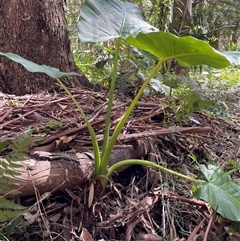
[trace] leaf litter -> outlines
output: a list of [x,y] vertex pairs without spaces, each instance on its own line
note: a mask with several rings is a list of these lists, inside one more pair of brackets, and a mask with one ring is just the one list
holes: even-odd
[[[149,168],[138,166],[131,166],[125,170],[121,171],[111,179],[109,185],[103,190],[97,190],[93,197],[91,208],[86,204],[90,190],[90,184],[87,180],[85,185],[55,192],[45,198],[38,199],[34,196],[20,197],[20,203],[29,208],[29,214],[31,218],[25,229],[20,225],[16,228],[10,240],[154,240],[204,240],[207,232],[209,240],[232,240],[240,236],[240,232],[233,223],[227,220],[220,220],[217,214],[203,201],[192,198],[192,183]],[[177,122],[173,115],[165,114],[171,112],[171,106],[162,105],[165,97],[155,97],[143,96],[124,127],[115,147],[120,150],[142,146],[141,158],[155,162],[174,170],[189,175],[196,175],[201,178],[200,174],[196,167],[196,162],[207,165],[214,163],[226,171],[232,169],[236,163],[240,163],[240,94],[239,90],[229,96],[235,100],[230,103],[234,107],[227,118],[215,116],[202,111],[193,113],[189,119]],[[36,151],[41,150],[49,152],[92,152],[91,141],[86,126],[76,108],[68,96],[62,92],[20,96],[0,94],[0,142],[15,138],[28,129],[32,128],[31,144],[30,149]],[[95,91],[75,88],[70,90],[80,104],[87,115],[97,135],[98,141],[102,143],[108,99],[108,94],[106,90]],[[112,113],[111,132],[129,105],[131,98],[116,93]],[[239,180],[239,168],[231,174],[232,179]],[[59,145],[52,145],[56,140]],[[230,236],[229,230],[233,230]]]

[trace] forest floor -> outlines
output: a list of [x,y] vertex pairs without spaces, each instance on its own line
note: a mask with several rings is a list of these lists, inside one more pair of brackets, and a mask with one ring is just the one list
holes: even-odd
[[[240,240],[240,229],[238,224],[222,218],[209,207],[204,201],[192,198],[192,190],[193,184],[183,179],[149,168],[141,166],[131,166],[113,177],[104,189],[96,191],[91,206],[87,205],[90,190],[91,178],[82,185],[49,193],[45,196],[33,195],[14,199],[20,204],[28,208],[27,213],[15,228],[9,240],[15,241],[26,240],[32,241],[45,240],[82,240],[86,241],[97,240],[107,241],[112,240],[179,241],[189,240],[198,241],[202,240],[235,241]],[[117,144],[120,149],[135,143],[148,146],[142,159],[150,160],[177,172],[203,179],[196,164],[218,165],[225,171],[234,170],[231,174],[232,180],[239,180],[240,150],[240,86],[236,85],[232,89],[211,91],[211,97],[216,103],[214,112],[204,111],[199,111],[186,118],[177,118],[174,111],[182,108],[176,99],[174,109],[166,103],[166,97],[161,96],[155,97],[143,96],[123,129],[121,140]],[[1,112],[0,121],[1,127],[0,141],[13,138],[32,127],[32,136],[34,143],[30,148],[41,146],[41,150],[49,150],[47,146],[38,144],[49,139],[54,142],[61,136],[67,136],[67,141],[63,144],[54,146],[51,152],[85,151],[92,152],[90,137],[86,128],[76,132],[69,131],[84,124],[82,119],[69,97],[64,93],[19,96],[0,94],[0,108]],[[96,92],[82,89],[72,89],[71,91],[90,119],[99,141],[101,144],[103,137],[104,122],[108,100],[108,94],[105,90]],[[113,110],[111,132],[115,127],[117,122],[124,112],[132,99],[116,93]],[[2,230],[7,230],[14,222],[1,224]]]

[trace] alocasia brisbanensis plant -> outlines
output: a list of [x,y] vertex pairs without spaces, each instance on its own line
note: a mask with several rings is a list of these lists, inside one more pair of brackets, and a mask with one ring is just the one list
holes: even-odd
[[[76,73],[67,73],[61,72],[57,69],[46,66],[40,66],[11,53],[0,53],[1,54],[23,65],[28,71],[35,72],[43,72],[56,79],[75,103],[86,123],[90,134],[92,143],[94,150],[95,178],[100,180],[102,185],[106,185],[108,178],[119,168],[126,165],[143,165],[153,167],[188,180],[195,183],[194,196],[205,200],[218,212],[223,216],[234,221],[240,221],[240,186],[230,181],[228,175],[216,167],[209,166],[209,168],[200,165],[200,169],[208,181],[199,180],[168,169],[154,163],[143,160],[124,160],[108,168],[108,160],[115,143],[122,129],[128,118],[149,82],[162,65],[169,59],[176,59],[182,66],[199,65],[205,64],[215,68],[224,68],[230,66],[229,60],[205,42],[191,37],[184,37],[180,38],[168,33],[158,31],[142,19],[139,11],[136,5],[126,2],[122,2],[118,0],[86,0],[80,12],[79,29],[79,38],[81,42],[87,42],[106,41],[113,38],[117,38],[116,50],[110,90],[103,147],[100,151],[96,136],[94,131],[82,109],[69,91],[63,84],[60,79],[63,75],[70,75]],[[159,61],[145,81],[134,99],[113,132],[112,136],[110,136],[110,120],[117,73],[117,67],[119,50],[122,40],[126,43],[146,51],[155,56]],[[210,194],[214,193],[215,196],[224,194],[224,201],[220,202]]]

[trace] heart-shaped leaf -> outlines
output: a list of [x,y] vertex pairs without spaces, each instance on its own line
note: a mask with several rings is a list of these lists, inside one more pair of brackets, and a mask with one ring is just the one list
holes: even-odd
[[199,165],[200,170],[204,175],[207,180],[206,182],[198,182],[197,186],[199,187],[194,191],[193,195],[198,198],[200,198],[206,201],[210,204],[212,208],[226,218],[233,221],[240,221],[240,185],[231,181],[228,174],[218,167],[210,165],[209,164],[208,168],[204,165]]
[[44,65],[39,65],[20,56],[16,54],[10,53],[4,53],[0,52],[0,55],[2,55],[22,65],[30,72],[35,72],[44,73],[53,78],[60,78],[64,76],[78,75],[80,75],[74,72],[61,72],[59,69],[52,67]]
[[140,32],[148,32],[157,31],[157,29],[146,22],[142,18],[139,9],[135,4],[127,2],[123,2],[119,0],[86,0],[82,7],[80,11],[80,17],[78,25],[79,31],[78,36],[81,42],[96,42],[107,41],[107,40],[120,37],[124,39],[131,35],[136,36]]
[[151,33],[145,33],[147,34],[140,33],[135,37],[131,36],[126,39],[127,43],[144,50],[156,56],[156,57],[165,61],[169,59],[176,59],[179,63],[181,65],[185,67],[192,65],[200,65],[205,64],[215,68],[224,68],[230,66],[230,63],[227,58],[218,52],[207,43],[201,40],[188,36],[182,37],[178,37],[170,33],[160,32],[153,32]]

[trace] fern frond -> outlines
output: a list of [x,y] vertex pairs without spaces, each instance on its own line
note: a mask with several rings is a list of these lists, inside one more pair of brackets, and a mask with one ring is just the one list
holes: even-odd
[[[15,141],[9,140],[0,143],[0,153],[7,149],[11,149],[11,152],[3,158],[0,158],[0,194],[3,195],[11,192],[11,194],[20,193],[17,191],[12,192],[11,185],[20,182],[16,177],[21,174],[14,169],[21,167],[19,162],[24,160],[26,153],[28,150],[31,141],[30,136],[31,131],[22,134],[18,137],[17,137]],[[21,215],[26,211],[25,207],[24,207],[4,198],[0,198],[0,221],[5,222],[17,217]]]
[[[5,170],[8,169],[9,166],[9,162],[5,161],[4,159],[1,158],[0,160],[0,166],[2,166],[2,170]],[[0,168],[1,168],[1,167]]]
[[11,146],[12,150],[11,153],[5,157],[7,161],[8,160],[10,162],[22,161],[23,160],[26,153],[30,144],[31,140],[29,136],[29,133],[22,133],[21,135],[17,137],[17,138],[14,142],[13,141]]
[[[14,170],[9,168],[7,172],[8,175],[15,176],[22,175],[20,173]],[[20,165],[16,165],[13,163],[11,163],[11,168],[19,168],[23,166]]]
[[13,202],[7,199],[3,198],[1,198],[0,201],[0,208],[6,209],[17,210],[25,210],[26,208],[20,205],[16,204]]
[[0,210],[0,221],[2,222],[10,220],[19,216],[23,214],[26,210]]
[[3,195],[11,191],[11,188],[2,184],[2,180],[1,182],[0,193],[0,195]]
[[6,140],[2,142],[0,142],[0,153],[4,151],[6,148],[6,147],[10,145],[12,141],[8,139],[9,140]]
[[0,178],[2,179],[0,181],[1,185],[5,185],[10,184],[10,185],[15,183],[19,183],[20,181],[13,177],[8,176],[4,176],[4,178]]

